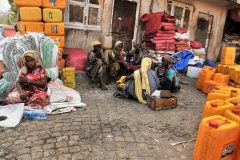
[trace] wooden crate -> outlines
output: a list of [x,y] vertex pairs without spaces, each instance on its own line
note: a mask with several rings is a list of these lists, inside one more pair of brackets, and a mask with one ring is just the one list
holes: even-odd
[[157,99],[157,98],[150,95],[147,95],[147,104],[151,109],[156,110],[160,110],[169,109],[177,107],[177,98],[173,96],[170,98],[161,98]]

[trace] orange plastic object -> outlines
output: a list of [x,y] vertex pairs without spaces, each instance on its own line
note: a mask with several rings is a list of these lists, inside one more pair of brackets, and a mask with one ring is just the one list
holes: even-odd
[[225,101],[233,104],[234,105],[236,106],[234,107],[240,107],[240,97],[233,97],[231,98],[225,100]]
[[227,90],[212,90],[208,93],[207,100],[208,101],[214,100],[218,99],[225,100],[229,98],[231,98],[231,91]]
[[229,80],[229,75],[225,75],[221,73],[215,73],[213,79],[215,81],[222,83],[228,84]]
[[235,153],[238,147],[239,141],[238,142],[239,132],[239,125],[238,123],[221,116],[217,115],[216,116],[212,116],[210,117],[204,118],[200,124],[197,138],[194,151],[194,160],[232,160]]
[[35,7],[41,7],[42,5],[42,0],[14,0],[14,2],[15,6],[20,7],[24,6]]
[[216,65],[216,72],[219,73],[221,73],[219,71],[221,66],[223,65],[219,63],[219,64]]
[[[224,115],[223,116],[233,121],[238,123],[240,126],[240,109],[234,108],[235,109],[225,111]],[[239,146],[236,153],[235,154],[233,160],[239,160],[240,158],[240,146]]]
[[218,69],[218,73],[222,73],[223,75],[224,67],[227,65],[219,65]]
[[47,23],[58,23],[62,22],[62,11],[59,9],[44,8],[42,11],[43,11],[43,21]]
[[235,75],[235,71],[236,71],[240,70],[240,66],[234,66],[235,67],[231,67],[229,70],[229,72],[230,80],[234,80],[235,78],[234,79]]
[[203,111],[202,118],[204,118],[216,115],[223,115],[225,111],[230,109],[230,110],[236,107],[235,106],[235,105],[229,102],[225,102],[227,101],[216,99],[218,100],[207,101],[205,104]]
[[65,45],[65,41],[64,36],[49,36],[52,40],[53,38],[53,40],[56,44],[58,47],[63,48]]
[[223,47],[222,50],[221,64],[228,65],[234,65],[235,61],[236,52],[236,48],[234,47]]
[[221,90],[224,89],[222,90],[227,89],[234,89],[234,87],[230,86],[214,86],[214,90]]
[[57,48],[59,49],[58,60],[61,60],[62,59],[63,49],[64,48]]
[[66,0],[43,0],[42,4],[44,8],[50,8],[65,9],[66,7]]
[[22,21],[18,22],[18,30],[19,30],[21,34],[26,34],[28,31],[33,32],[43,32],[44,27],[44,23],[42,22],[20,22]]
[[211,80],[212,80],[214,75],[214,73],[206,70],[204,69],[203,68],[200,72],[197,83],[197,89],[202,90],[203,86],[203,84],[206,82],[204,81]]
[[42,21],[42,12],[41,8],[37,7],[20,7],[19,9],[21,21],[28,22],[38,22]]
[[64,35],[64,23],[45,23],[44,30],[45,34],[49,36],[60,35]]
[[58,61],[58,70],[61,71],[65,66],[65,60],[63,59],[59,60]]
[[203,85],[202,91],[206,94],[208,94],[210,90],[213,90],[215,86],[226,86],[226,84],[224,83],[217,82],[212,80],[209,80],[205,81],[205,83]]

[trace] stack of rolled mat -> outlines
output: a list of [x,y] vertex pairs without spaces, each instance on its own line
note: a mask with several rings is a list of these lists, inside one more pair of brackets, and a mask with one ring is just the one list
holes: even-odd
[[176,34],[175,32],[175,37],[176,43],[175,41],[176,51],[178,52],[184,50],[190,50],[191,48],[189,44],[189,37],[187,31],[187,29],[185,28],[178,28]]

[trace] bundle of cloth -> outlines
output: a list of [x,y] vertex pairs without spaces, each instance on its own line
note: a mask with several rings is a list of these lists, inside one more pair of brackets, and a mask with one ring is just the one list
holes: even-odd
[[185,28],[178,28],[176,34],[175,32],[175,37],[176,43],[175,41],[176,48],[176,52],[179,52],[183,50],[191,50],[191,47],[189,43],[189,34],[188,36],[187,29]]
[[[176,18],[164,12],[159,12],[155,13],[145,14],[141,19],[144,23],[145,21],[145,26],[146,30],[145,31],[145,35],[143,41],[144,41],[146,45],[145,45],[147,49],[151,49],[157,51],[158,53],[162,52],[163,53],[171,51],[174,53],[175,49],[174,33],[175,33],[176,28],[174,25]],[[153,17],[150,19],[146,19],[150,17]]]
[[4,70],[3,77],[0,81],[0,95],[4,94],[6,95],[10,92],[16,87],[15,84],[16,79],[18,72],[20,68],[20,59],[23,53],[29,50],[33,50],[37,52],[42,61],[42,66],[46,69],[46,73],[49,78],[53,81],[58,82],[56,83],[62,84],[62,81],[58,79],[58,68],[57,64],[58,60],[58,47],[53,40],[44,34],[45,33],[28,32],[28,33],[22,36],[16,37],[18,38],[11,37],[7,38],[6,41],[3,52],[3,58]]

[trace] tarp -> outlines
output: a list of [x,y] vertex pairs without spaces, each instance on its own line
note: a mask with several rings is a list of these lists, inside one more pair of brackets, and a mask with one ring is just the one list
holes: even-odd
[[145,23],[145,34],[148,35],[148,34],[157,32],[161,27],[161,19],[164,13],[165,12],[156,12],[158,13],[153,13],[145,14],[141,17],[141,21]]
[[173,64],[173,65],[178,71],[183,72],[186,67],[187,67],[189,60],[194,58],[194,56],[192,52],[187,50],[183,50],[173,55],[173,57],[177,58],[178,57],[181,59]]

